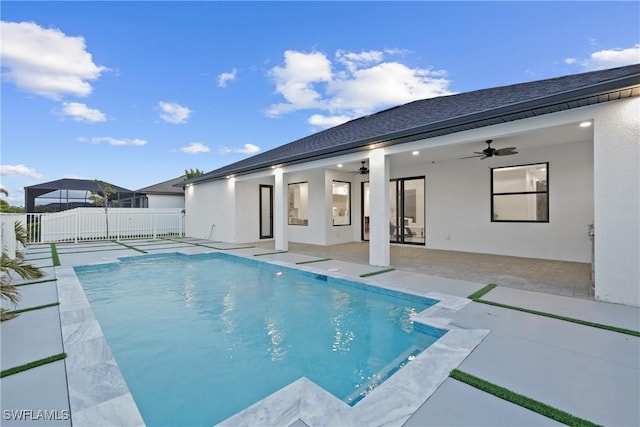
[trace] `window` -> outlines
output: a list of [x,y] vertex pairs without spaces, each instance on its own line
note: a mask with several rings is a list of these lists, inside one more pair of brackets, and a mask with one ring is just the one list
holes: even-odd
[[334,226],[345,225],[351,225],[350,198],[350,183],[348,182],[333,181],[332,198],[332,206],[333,224]]
[[308,183],[306,182],[288,184],[288,225],[308,225]]
[[543,163],[519,166],[491,168],[492,208],[492,222],[549,222],[548,183],[548,163]]

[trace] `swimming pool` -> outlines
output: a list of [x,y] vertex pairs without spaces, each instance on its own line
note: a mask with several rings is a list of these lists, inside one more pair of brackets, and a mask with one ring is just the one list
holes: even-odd
[[434,342],[442,333],[415,332],[410,317],[434,304],[435,300],[407,295],[222,254],[186,255],[170,254],[123,259],[121,263],[80,267],[75,269],[147,425],[213,425],[303,376],[308,378],[346,402],[355,403],[398,368]]

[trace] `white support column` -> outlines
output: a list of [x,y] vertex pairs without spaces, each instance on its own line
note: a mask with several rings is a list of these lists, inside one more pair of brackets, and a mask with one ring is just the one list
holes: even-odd
[[369,158],[370,202],[370,230],[369,253],[369,263],[372,265],[385,267],[390,265],[389,209],[389,166],[383,149],[376,149],[371,151]]
[[274,216],[273,220],[274,226],[275,250],[280,251],[288,251],[287,222],[287,190],[283,172],[281,168],[277,168],[274,172],[275,179],[274,198]]
[[640,97],[627,100],[608,103],[606,108],[598,109],[594,119],[594,202],[595,236],[595,297],[599,300],[636,306],[640,306],[640,145]]

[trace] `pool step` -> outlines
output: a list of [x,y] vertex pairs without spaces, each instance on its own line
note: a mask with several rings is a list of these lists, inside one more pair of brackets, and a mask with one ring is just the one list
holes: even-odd
[[385,381],[411,360],[423,351],[424,348],[413,345],[387,365],[376,374],[372,376],[370,380],[356,389],[343,400],[344,401],[351,406],[355,405],[381,384]]

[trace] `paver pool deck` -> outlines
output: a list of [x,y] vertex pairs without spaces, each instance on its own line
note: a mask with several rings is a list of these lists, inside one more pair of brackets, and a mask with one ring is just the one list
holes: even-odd
[[[144,423],[127,388],[73,271],[72,266],[109,262],[118,257],[168,252],[198,253],[221,251],[293,267],[302,266],[326,274],[361,280],[360,275],[381,270],[364,262],[361,255],[347,249],[349,256],[339,256],[345,247],[319,247],[290,245],[290,252],[277,252],[267,244],[234,245],[194,239],[122,241],[126,246],[113,242],[98,242],[56,245],[61,266],[54,266],[50,245],[29,246],[26,259],[44,269],[46,276],[37,283],[20,286],[21,300],[16,309],[44,306],[0,324],[1,357],[0,366],[3,370],[65,352],[68,358],[3,377],[0,381],[0,404],[2,411],[2,425],[59,425],[63,426],[140,425]],[[610,426],[640,426],[640,337],[486,304],[471,302],[451,314],[450,323],[456,327],[491,330],[457,369],[595,423]],[[496,268],[494,281],[486,271],[476,271],[465,261],[459,267],[449,266],[425,275],[425,267],[409,264],[406,258],[395,263],[396,270],[366,278],[367,283],[446,294],[464,298],[491,282],[500,283],[500,276],[512,281],[497,287],[484,296],[484,300],[636,331],[640,330],[640,308],[592,301],[584,293],[584,266],[570,266],[581,278],[556,286],[548,281],[537,285],[529,278]],[[493,396],[454,379],[448,377],[403,424],[409,426],[436,425],[538,425],[557,424],[553,420]],[[285,425],[315,425],[301,415],[286,421]],[[456,267],[463,273],[456,277]],[[12,283],[21,284],[18,277]]]

